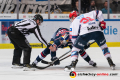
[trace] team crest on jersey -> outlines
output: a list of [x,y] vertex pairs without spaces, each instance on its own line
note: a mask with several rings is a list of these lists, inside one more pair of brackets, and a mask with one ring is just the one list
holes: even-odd
[[72,28],[70,28],[70,32],[72,32]]
[[59,31],[56,35],[57,36],[59,36],[59,34],[63,34],[62,35],[66,33],[67,32],[69,32],[65,29],[63,29]]

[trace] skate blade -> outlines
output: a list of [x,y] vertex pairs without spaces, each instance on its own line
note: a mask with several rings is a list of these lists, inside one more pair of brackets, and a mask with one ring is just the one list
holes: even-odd
[[36,69],[37,68],[32,68],[24,67],[23,71],[35,71]]
[[71,67],[71,71],[74,71],[76,69],[72,68]]
[[70,69],[66,68],[65,67],[64,71],[69,72],[76,70],[73,68]]
[[71,71],[71,69],[65,68],[64,71],[69,72]]
[[113,66],[111,66],[112,70],[115,70],[115,67]]
[[97,67],[97,64],[95,63],[91,66],[96,67]]
[[10,68],[17,69],[22,69],[24,67],[22,66],[17,66],[15,65]]

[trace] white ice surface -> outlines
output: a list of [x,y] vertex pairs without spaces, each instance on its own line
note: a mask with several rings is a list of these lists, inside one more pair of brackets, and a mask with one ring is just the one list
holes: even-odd
[[[64,70],[64,66],[69,65],[71,61],[70,58],[65,59],[67,60],[61,61],[61,64],[57,66],[53,66],[43,70],[31,71],[23,71],[23,69],[12,69],[11,66],[13,53],[13,49],[0,49],[0,80],[74,80],[69,76],[69,72],[65,72]],[[110,50],[113,61],[116,65],[116,70],[112,70],[109,66],[107,61],[105,57],[104,57],[102,52],[100,48],[89,48],[87,51],[87,52],[91,58],[91,59],[97,63],[97,67],[95,68],[91,66],[86,62],[79,56],[79,61],[75,70],[76,70],[77,73],[118,73],[118,75],[116,76],[84,76],[75,76],[77,77],[73,79],[76,80],[108,80],[120,80],[120,47],[110,47],[109,50]],[[32,49],[31,60],[31,64],[34,61],[37,56],[43,49]],[[69,50],[69,48],[65,48],[67,49],[60,49],[57,51],[57,55],[58,57],[63,54]],[[50,61],[50,55],[49,55],[44,59]],[[47,66],[40,63],[39,62],[38,66]],[[21,59],[21,63],[23,60],[23,56]]]

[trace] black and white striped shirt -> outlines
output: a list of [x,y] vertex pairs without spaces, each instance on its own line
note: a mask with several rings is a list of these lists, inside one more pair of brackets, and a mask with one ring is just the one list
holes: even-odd
[[16,23],[15,24],[14,26],[24,35],[26,36],[32,34],[30,33],[34,33],[38,40],[44,44],[45,44],[46,47],[47,45],[47,43],[43,37],[42,37],[39,27],[34,20],[30,19],[25,19],[21,21]]

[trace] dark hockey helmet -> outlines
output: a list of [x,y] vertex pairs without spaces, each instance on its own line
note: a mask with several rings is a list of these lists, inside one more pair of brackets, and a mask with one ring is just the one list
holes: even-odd
[[43,18],[40,14],[36,14],[33,19],[35,20],[39,20],[41,24],[43,22]]

